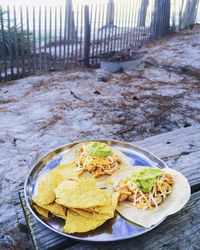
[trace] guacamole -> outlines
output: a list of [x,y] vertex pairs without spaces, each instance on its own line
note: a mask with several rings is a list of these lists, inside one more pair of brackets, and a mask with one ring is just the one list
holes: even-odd
[[162,170],[154,168],[148,168],[141,171],[135,173],[130,176],[130,180],[136,184],[143,192],[150,192],[151,190],[152,189],[157,177],[162,176],[163,172]]
[[91,155],[95,157],[106,157],[110,155],[113,155],[113,153],[110,147],[106,144],[104,143],[94,142],[90,144],[86,149],[87,152]]

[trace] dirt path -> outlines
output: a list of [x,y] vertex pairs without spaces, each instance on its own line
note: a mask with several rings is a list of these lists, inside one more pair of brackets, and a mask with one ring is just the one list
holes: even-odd
[[145,70],[112,75],[96,70],[74,70],[37,76],[11,82],[0,86],[0,228],[0,249],[23,249],[28,248],[28,241],[25,235],[19,234],[15,214],[11,204],[11,193],[16,187],[39,157],[56,147],[74,140],[90,138],[109,138],[127,141],[138,140],[149,136],[200,123],[200,27],[196,26],[193,30],[185,31],[141,49],[149,51],[145,57]]

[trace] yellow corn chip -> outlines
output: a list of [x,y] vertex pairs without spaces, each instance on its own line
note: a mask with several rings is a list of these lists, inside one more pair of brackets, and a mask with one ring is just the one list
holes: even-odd
[[45,217],[46,218],[48,218],[48,215],[49,211],[37,205],[34,205],[35,210],[41,215]]
[[88,179],[81,179],[75,183],[75,180],[71,186],[70,185],[68,181],[64,181],[60,184],[58,186],[55,190],[56,198],[56,202],[70,208],[86,208],[98,206],[105,206],[109,204],[109,201],[106,196],[105,191],[100,190],[96,184],[95,180],[92,178]]
[[96,220],[89,218],[84,217],[70,210],[68,210],[67,214],[66,223],[64,227],[64,232],[68,233],[72,233],[76,232],[81,233],[96,229],[96,228],[104,223],[107,219],[97,220]]

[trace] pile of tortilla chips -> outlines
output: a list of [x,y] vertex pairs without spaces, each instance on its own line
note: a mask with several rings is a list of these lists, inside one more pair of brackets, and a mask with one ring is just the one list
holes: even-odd
[[78,178],[79,172],[75,169],[73,164],[66,164],[57,167],[48,173],[39,180],[37,195],[33,198],[34,206],[37,212],[47,218],[49,217],[49,212],[55,216],[59,217],[65,220],[64,233],[86,232],[95,229],[109,219],[113,217],[117,205],[119,193],[117,192],[111,193],[105,190],[100,189],[93,178],[85,179]]

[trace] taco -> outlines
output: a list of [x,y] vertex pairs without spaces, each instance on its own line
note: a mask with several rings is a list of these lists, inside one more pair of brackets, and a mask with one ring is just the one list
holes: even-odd
[[130,164],[128,158],[121,152],[114,148],[109,146],[105,143],[95,142],[87,142],[85,143],[81,143],[75,146],[65,154],[60,164],[67,164],[65,163],[75,162],[76,169],[79,171],[81,170],[82,175],[87,176],[88,173],[95,178],[106,176],[110,176],[124,165]]
[[166,217],[179,211],[188,201],[190,196],[190,187],[188,181],[182,174],[175,170],[170,168],[161,169],[145,167],[128,167],[115,174],[110,182],[111,183],[112,191],[116,191],[120,193],[118,201],[117,211],[125,218],[130,221],[146,228],[148,228],[160,222]]

